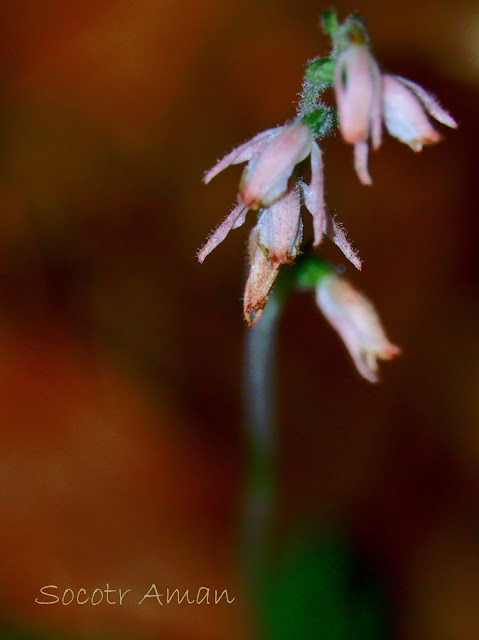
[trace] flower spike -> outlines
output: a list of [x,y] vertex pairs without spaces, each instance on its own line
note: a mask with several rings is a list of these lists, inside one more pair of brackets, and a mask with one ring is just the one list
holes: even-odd
[[[300,212],[302,199],[312,218],[314,248],[319,247],[326,234],[359,271],[363,265],[344,229],[327,208],[325,199],[323,154],[318,142],[331,133],[337,122],[343,140],[354,147],[354,167],[361,184],[372,185],[368,164],[369,149],[378,150],[382,142],[383,124],[390,134],[417,151],[440,140],[442,135],[432,125],[429,116],[445,126],[456,128],[457,123],[432,94],[416,83],[396,75],[382,73],[370,47],[370,39],[362,18],[354,12],[340,24],[333,10],[323,15],[323,28],[333,41],[329,57],[316,57],[306,64],[296,117],[293,121],[264,131],[230,151],[203,175],[206,185],[228,166],[245,163],[237,195],[237,205],[210,235],[197,254],[200,263],[224,240],[230,231],[243,225],[249,210],[257,211],[257,221],[250,234],[248,244],[249,273],[244,292],[244,315],[249,326],[258,321],[282,266],[294,262],[301,251],[303,224]],[[361,375],[371,381],[377,381],[377,360],[393,358],[400,350],[388,341],[374,307],[364,296],[330,270],[322,268],[314,272],[327,274],[317,285],[317,303],[345,343]],[[321,95],[327,87],[334,87],[337,111],[323,101]],[[311,177],[308,185],[302,176],[303,162],[310,156]]]

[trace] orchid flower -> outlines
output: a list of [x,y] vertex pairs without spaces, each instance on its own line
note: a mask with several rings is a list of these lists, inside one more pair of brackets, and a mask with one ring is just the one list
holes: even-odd
[[368,141],[370,137],[374,149],[380,148],[382,119],[389,133],[408,145],[415,151],[421,151],[424,144],[433,144],[441,140],[441,135],[434,128],[427,117],[427,113],[443,124],[456,129],[457,124],[450,114],[442,108],[436,99],[421,86],[407,79],[387,74],[380,74],[378,66],[366,45],[350,44],[337,57],[334,85],[338,109],[339,127],[343,138],[346,142],[354,145],[354,161],[356,173],[363,184],[371,185],[372,181],[368,169]]
[[343,341],[350,354],[359,373],[370,382],[378,382],[378,365],[377,360],[389,360],[399,355],[402,350],[389,341],[386,335],[380,319],[373,305],[363,294],[359,292],[345,279],[333,272],[319,279],[316,289],[316,301],[321,311]]
[[[265,131],[230,152],[205,174],[203,182],[207,183],[224,169],[233,164],[247,162],[240,184],[237,204],[210,236],[197,254],[199,262],[203,262],[207,255],[223,241],[231,230],[243,226],[249,209],[260,209],[260,219],[264,219],[263,223],[258,223],[264,237],[267,219],[271,230],[269,234],[271,247],[275,247],[272,237],[283,225],[294,224],[299,216],[299,198],[298,201],[298,215],[293,214],[292,221],[282,219],[278,211],[291,212],[293,207],[285,206],[291,195],[283,203],[281,199],[288,190],[289,179],[296,165],[309,156],[311,163],[311,180],[309,186],[300,181],[296,182],[302,189],[306,206],[313,218],[314,246],[319,246],[325,232],[356,267],[361,269],[361,261],[348,241],[345,233],[332,217],[328,214],[325,204],[322,153],[309,128],[299,121],[292,124]],[[282,203],[275,208],[275,203]],[[264,211],[268,211],[266,217]]]
[[427,116],[426,112],[439,122],[451,128],[457,128],[457,124],[450,114],[442,107],[434,97],[418,84],[399,76],[383,74],[383,115],[385,124],[389,134],[409,145],[412,150],[418,152],[422,150],[423,145],[438,143],[441,139],[441,134],[433,128]]
[[[243,225],[250,210],[257,211],[257,221],[249,235],[248,248],[249,271],[243,298],[245,319],[250,326],[258,320],[282,266],[294,263],[300,253],[303,234],[302,203],[312,216],[313,247],[318,247],[326,234],[357,269],[361,269],[361,260],[349,242],[345,231],[328,209],[325,202],[323,155],[318,141],[331,133],[335,124],[334,111],[319,98],[327,87],[334,87],[339,129],[345,142],[354,146],[354,167],[362,184],[373,184],[368,169],[369,146],[376,150],[381,146],[383,123],[390,134],[417,151],[440,140],[442,135],[431,125],[428,115],[448,127],[457,128],[455,120],[424,88],[405,78],[382,73],[371,51],[369,36],[361,17],[353,13],[340,24],[333,9],[322,15],[323,30],[331,37],[332,47],[329,58],[317,57],[307,62],[296,117],[292,122],[263,131],[227,154],[205,173],[203,180],[207,184],[228,166],[245,163],[237,194],[236,202],[231,211],[210,235],[196,255],[200,263],[224,240],[231,230]],[[399,348],[389,342],[373,305],[341,277],[329,273],[317,283],[316,295],[319,306],[345,343],[361,375],[372,382],[377,380],[377,359],[391,359],[399,353]],[[307,184],[302,176],[305,161],[309,157],[312,176]]]
[[287,189],[289,179],[296,165],[307,157],[310,153],[313,140],[311,131],[304,125],[299,122],[265,131],[230,152],[205,174],[204,179],[205,184],[230,165],[247,162],[241,181],[238,197],[239,203],[211,235],[198,253],[198,262],[203,262],[207,255],[222,242],[231,229],[241,226],[244,222],[248,210],[271,205],[283,195]]

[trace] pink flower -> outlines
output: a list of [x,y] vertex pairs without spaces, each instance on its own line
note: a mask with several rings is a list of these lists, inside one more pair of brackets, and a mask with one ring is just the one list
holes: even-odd
[[389,341],[386,335],[380,319],[372,303],[343,278],[335,274],[329,274],[320,279],[316,292],[316,298],[319,308],[344,342],[354,362],[359,373],[370,382],[378,382],[378,367],[377,360],[389,360],[399,355],[402,350]]
[[[243,173],[238,196],[239,202],[210,236],[197,254],[199,262],[203,262],[207,255],[224,240],[230,231],[243,225],[249,209],[263,208],[256,229],[259,234],[261,246],[266,247],[270,261],[284,263],[293,261],[290,246],[293,239],[292,229],[297,229],[299,217],[299,198],[294,188],[288,190],[288,181],[296,165],[311,154],[311,181],[309,185],[298,182],[302,188],[306,206],[313,218],[314,246],[319,246],[324,234],[328,235],[350,261],[360,270],[362,264],[347,239],[346,234],[327,211],[324,198],[323,164],[321,151],[308,127],[298,122],[261,133],[228,154],[206,173],[204,180],[206,184],[221,171],[232,164],[249,162]],[[295,205],[291,204],[294,197]]]
[[442,136],[430,123],[427,113],[446,126],[456,128],[457,124],[447,111],[443,109],[436,99],[423,88],[412,81],[396,76],[380,73],[378,66],[366,45],[360,44],[352,44],[344,49],[339,55],[336,64],[334,87],[338,109],[339,127],[344,140],[354,146],[354,163],[356,172],[361,182],[368,185],[373,184],[368,169],[368,141],[370,137],[374,149],[380,148],[381,140],[381,131],[383,118],[389,134],[408,144],[414,151],[420,151],[424,145],[438,142]]
[[203,176],[205,184],[230,165],[248,162],[242,176],[238,197],[239,203],[211,235],[198,253],[198,261],[203,262],[207,255],[222,242],[231,229],[241,226],[249,209],[257,209],[262,206],[269,206],[279,199],[287,190],[289,179],[296,165],[310,154],[313,141],[312,133],[306,126],[298,122],[262,132],[247,142],[241,145],[225,156]]
[[441,134],[433,128],[427,116],[426,111],[434,118],[443,124],[452,128],[457,128],[457,124],[450,114],[442,108],[435,98],[419,85],[403,77],[383,74],[383,115],[386,128],[391,135],[410,146],[413,151],[420,152],[424,144],[434,144],[441,140]]
[[378,149],[381,143],[381,77],[378,65],[365,44],[354,44],[347,47],[339,54],[336,64],[334,85],[338,111],[339,127],[344,140],[348,143],[354,145],[355,165],[358,176],[364,184],[372,184],[367,167],[368,140],[371,135],[373,148]]

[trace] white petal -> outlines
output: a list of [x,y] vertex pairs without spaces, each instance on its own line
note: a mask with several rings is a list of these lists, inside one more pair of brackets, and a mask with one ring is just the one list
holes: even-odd
[[430,115],[439,122],[451,128],[457,128],[458,125],[452,116],[443,108],[435,97],[422,87],[410,80],[397,75],[392,76],[411,90],[421,101]]
[[224,220],[218,226],[212,233],[197,254],[198,261],[202,263],[209,253],[221,243],[226,237],[231,229],[240,227],[244,223],[248,208],[242,204],[238,204]]
[[207,184],[217,175],[226,168],[231,165],[249,161],[252,157],[261,152],[271,139],[277,135],[284,127],[278,127],[261,132],[248,141],[239,146],[234,149],[220,160],[209,170],[205,174],[202,181]]

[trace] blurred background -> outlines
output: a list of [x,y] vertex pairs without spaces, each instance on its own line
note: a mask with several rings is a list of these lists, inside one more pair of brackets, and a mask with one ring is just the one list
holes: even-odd
[[[236,231],[200,267],[194,255],[209,232],[231,208],[241,169],[231,168],[206,188],[201,183],[202,172],[233,145],[292,117],[305,61],[328,50],[329,43],[318,27],[319,12],[330,7],[311,0],[70,0],[26,0],[0,4],[0,523],[0,621],[2,637],[120,637],[213,640],[254,637],[239,576],[237,548],[239,509],[245,467],[241,418],[242,296],[247,225]],[[343,347],[306,294],[292,296],[280,325],[278,364],[279,387],[280,497],[269,588],[265,585],[263,638],[475,640],[479,637],[479,352],[477,278],[477,196],[479,81],[479,8],[475,1],[385,2],[366,0],[354,6],[341,1],[335,4],[342,19],[355,8],[365,17],[382,68],[406,76],[434,91],[461,125],[438,146],[417,154],[390,138],[370,160],[374,188],[361,187],[353,171],[351,150],[337,136],[324,143],[328,203],[345,225],[365,264],[361,275],[348,266],[349,278],[376,302],[392,340],[404,349],[403,358],[382,367],[383,383],[374,387],[359,379]],[[123,606],[40,606],[34,602],[42,585],[91,590],[109,586],[145,593],[152,584],[195,590],[204,585],[227,591],[237,598],[232,605],[162,607],[125,599]],[[342,263],[342,256],[333,245],[325,245],[325,256]]]

